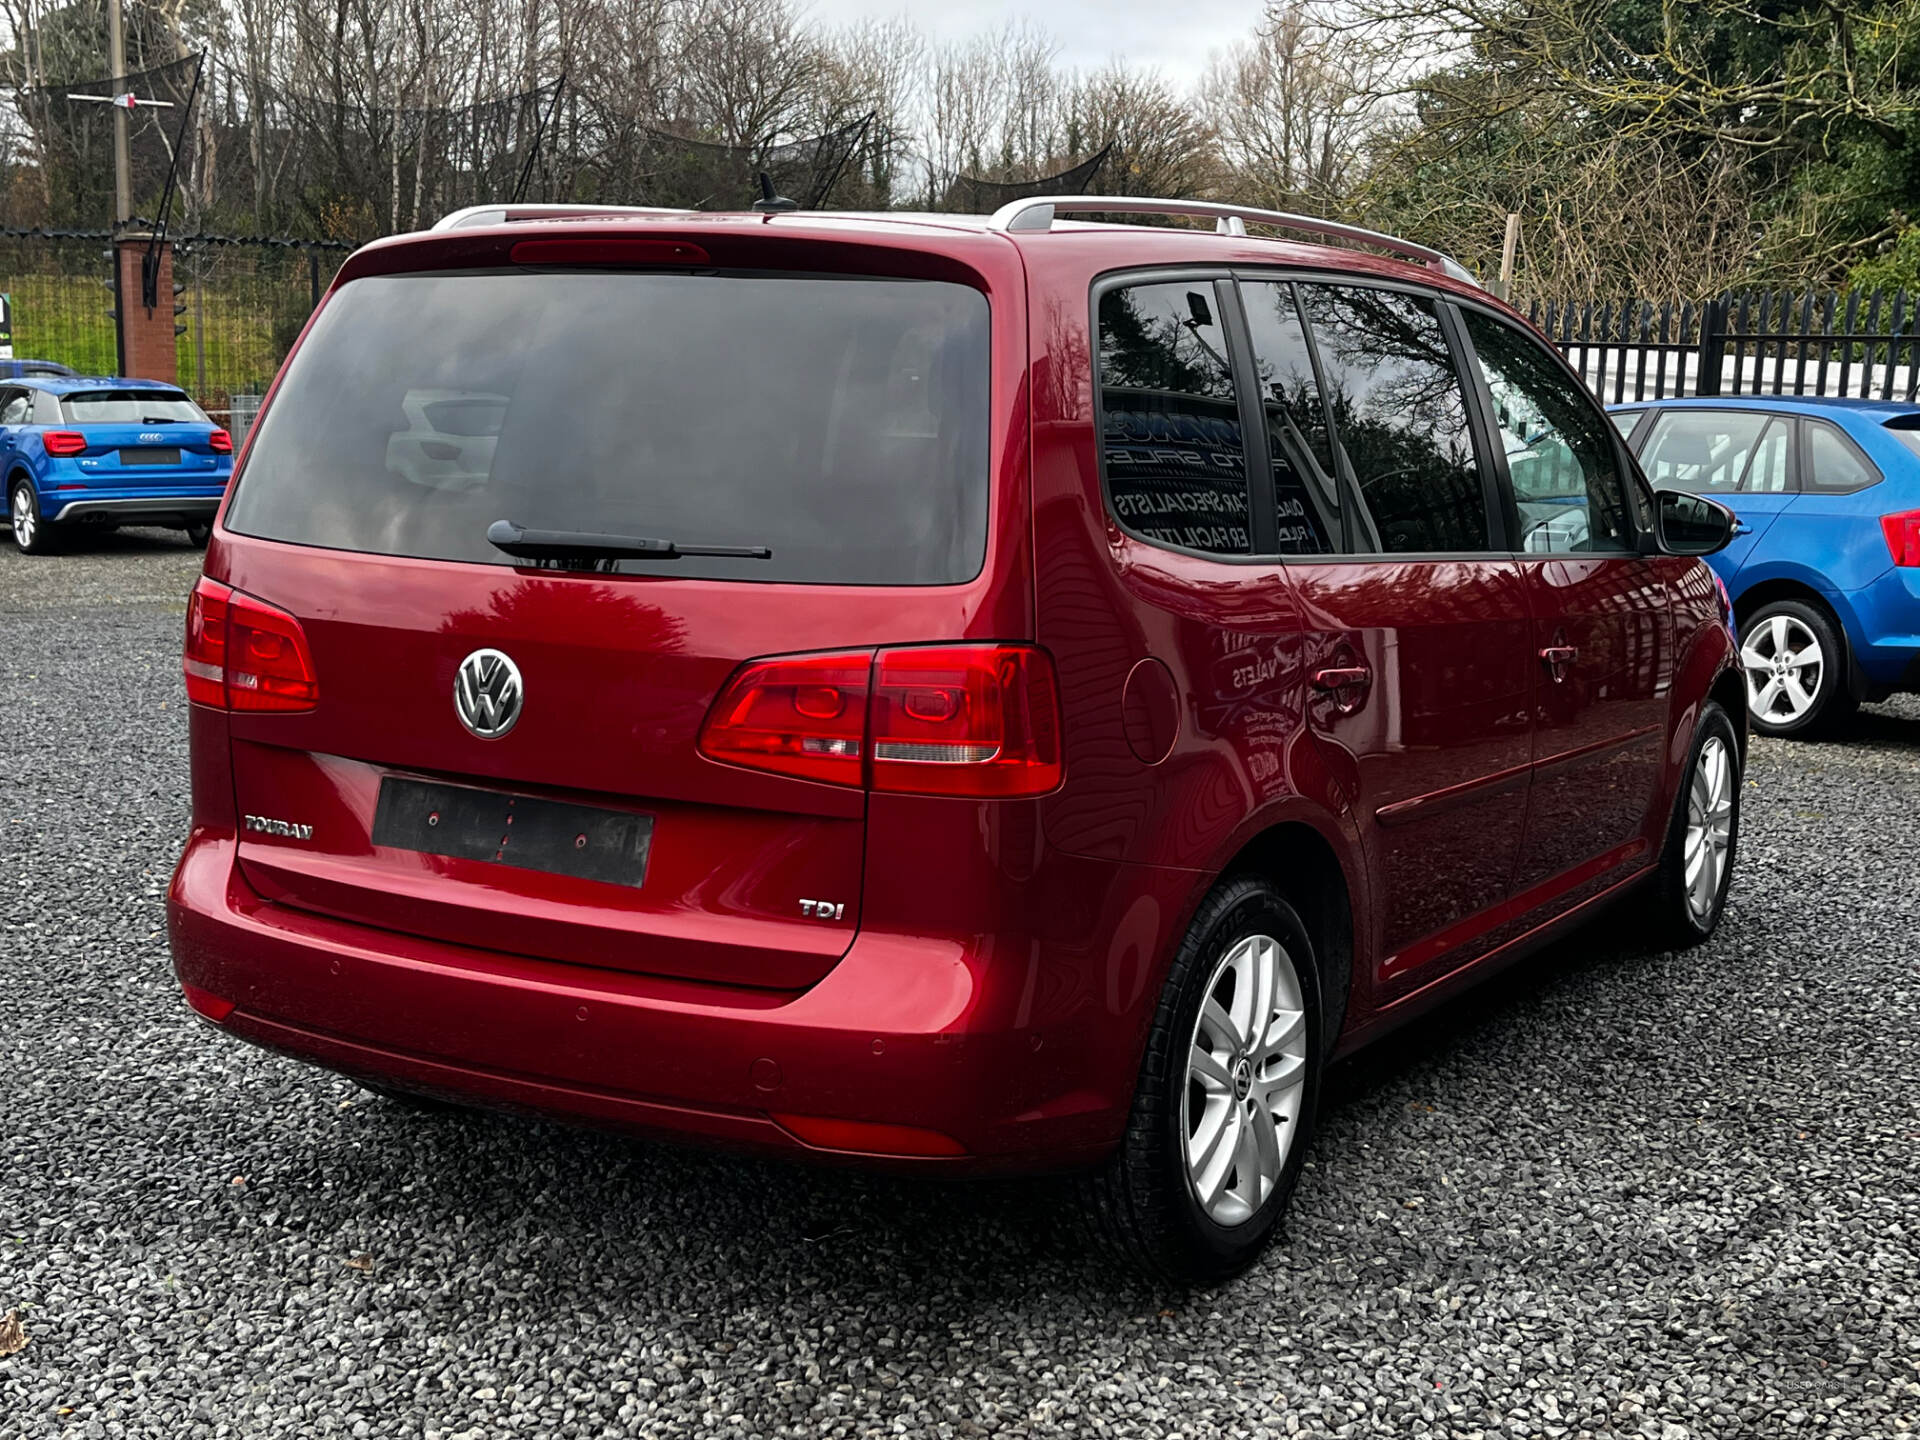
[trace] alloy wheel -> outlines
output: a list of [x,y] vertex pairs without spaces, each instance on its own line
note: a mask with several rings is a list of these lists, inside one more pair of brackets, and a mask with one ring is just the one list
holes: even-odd
[[1750,711],[1758,722],[1784,726],[1800,720],[1813,708],[1825,674],[1826,659],[1818,639],[1804,622],[1790,614],[1775,614],[1765,618],[1748,632],[1741,653],[1747,681]]
[[13,490],[11,505],[11,519],[16,543],[23,551],[33,544],[37,527],[37,517],[31,496],[26,486],[20,485]]
[[1192,1193],[1208,1217],[1225,1228],[1245,1223],[1262,1207],[1284,1170],[1301,1109],[1308,1072],[1306,1015],[1301,983],[1292,958],[1274,937],[1256,934],[1237,941],[1219,961],[1207,983],[1191,1040],[1182,1115],[1185,1160]]
[[1734,765],[1725,741],[1716,734],[1705,741],[1697,758],[1690,787],[1683,858],[1687,903],[1695,921],[1704,925],[1711,917],[1720,892],[1732,836]]

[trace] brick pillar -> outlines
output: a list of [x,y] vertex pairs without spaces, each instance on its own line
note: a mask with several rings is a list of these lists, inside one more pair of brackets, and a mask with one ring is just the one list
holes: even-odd
[[177,381],[176,346],[171,242],[162,242],[157,249],[158,275],[154,292],[155,304],[150,310],[143,302],[142,267],[151,241],[141,236],[122,236],[116,243],[121,375],[172,383]]

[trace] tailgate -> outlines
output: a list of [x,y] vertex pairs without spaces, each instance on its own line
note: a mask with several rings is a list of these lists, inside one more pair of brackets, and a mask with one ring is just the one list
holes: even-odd
[[[323,704],[310,715],[234,715],[233,763],[244,875],[266,897],[347,919],[464,944],[612,968],[787,989],[812,984],[848,947],[857,923],[864,825],[863,793],[733,769],[697,755],[698,730],[714,696],[748,653],[815,648],[845,636],[845,615],[800,593],[769,609],[748,641],[734,620],[738,590],[723,583],[640,582],[283,551],[271,566],[272,601],[301,621],[323,686]],[[497,740],[471,734],[455,712],[456,675],[463,659],[484,648],[511,657],[524,686],[518,721]],[[801,899],[832,902],[834,920],[802,914]],[[633,591],[670,593],[673,613]]]

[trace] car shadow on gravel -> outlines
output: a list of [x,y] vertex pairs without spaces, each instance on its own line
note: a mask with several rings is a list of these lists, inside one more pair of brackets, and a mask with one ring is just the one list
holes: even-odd
[[[844,1297],[872,1296],[935,1283],[948,1302],[988,1309],[1039,1289],[1078,1293],[1093,1305],[1131,1310],[1178,1296],[1122,1273],[1090,1244],[1078,1220],[1073,1181],[1058,1177],[945,1180],[706,1152],[489,1111],[422,1114],[364,1094],[337,1116],[318,1116],[308,1162],[327,1175],[340,1213],[313,1217],[322,1227],[358,1231],[391,1204],[411,1213],[406,1227],[430,1236],[457,1229],[467,1243],[509,1256],[537,1233],[545,1284],[571,1288],[549,1262],[556,1253],[594,1257],[577,1284],[696,1295],[715,1273],[761,1278],[774,1291],[827,1289]],[[1592,930],[1558,942],[1330,1070],[1322,1117],[1366,1126],[1366,1108],[1422,1067],[1440,1065],[1548,1007],[1558,991],[1654,956]]]
[[1905,704],[1897,701],[1892,706],[1864,707],[1851,717],[1843,729],[1831,739],[1840,746],[1850,744],[1883,749],[1920,750],[1920,714],[1908,699]]
[[[56,553],[63,558],[84,559],[95,557],[106,559],[202,549],[189,540],[184,531],[165,528],[136,527],[122,529],[80,528],[61,531]],[[16,549],[12,558],[38,561],[40,557],[20,556]],[[10,526],[1,526],[10,542],[12,533]]]

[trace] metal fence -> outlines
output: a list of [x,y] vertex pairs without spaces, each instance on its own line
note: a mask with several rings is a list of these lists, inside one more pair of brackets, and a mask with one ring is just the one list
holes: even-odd
[[1684,396],[1765,395],[1843,396],[1914,401],[1920,378],[1920,297],[1875,290],[1869,294],[1748,292],[1700,302],[1629,300],[1618,302],[1532,300],[1528,317],[1555,342],[1604,403]]
[[[177,379],[216,420],[226,425],[265,389],[349,247],[315,242],[278,242],[192,234],[176,238]],[[10,295],[15,357],[57,361],[85,374],[112,375],[119,369],[110,234],[105,231],[0,230],[0,291]]]

